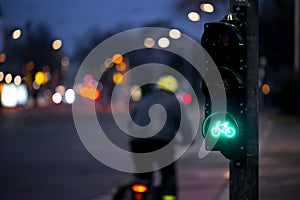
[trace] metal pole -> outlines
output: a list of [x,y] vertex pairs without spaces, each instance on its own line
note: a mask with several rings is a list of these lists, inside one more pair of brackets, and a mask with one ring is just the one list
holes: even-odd
[[294,0],[294,63],[295,73],[296,77],[295,78],[297,86],[297,115],[300,120],[300,81],[299,58],[300,54],[299,56],[300,50],[299,52],[300,40],[299,35],[300,29],[299,31],[300,19],[300,13],[299,15],[300,9],[300,4],[299,0]]
[[239,199],[248,200],[257,200],[259,196],[259,191],[258,182],[259,178],[258,171],[258,152],[259,147],[258,142],[258,97],[258,53],[258,0],[247,0],[244,5],[247,5],[247,57],[248,61],[247,66],[248,66],[247,71],[247,105],[246,126],[245,130],[246,138],[246,160],[244,165],[232,160],[230,162],[230,184],[229,188],[230,192],[230,200],[235,200]]
[[295,41],[294,50],[294,62],[295,72],[298,73],[299,71],[299,7],[300,5],[299,0],[294,0],[294,31],[294,43]]

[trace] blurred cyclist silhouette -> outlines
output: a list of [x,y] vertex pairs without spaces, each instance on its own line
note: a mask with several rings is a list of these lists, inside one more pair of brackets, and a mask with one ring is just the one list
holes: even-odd
[[[173,140],[179,128],[180,123],[182,122],[180,130],[179,130],[183,137],[183,142],[187,143],[191,140],[192,134],[186,115],[180,110],[180,103],[176,97],[175,93],[179,90],[178,81],[173,76],[167,75],[161,77],[155,85],[149,85],[142,87],[142,99],[135,103],[132,107],[132,112],[131,114],[134,121],[137,125],[144,127],[151,123],[154,126],[158,126],[163,128],[158,129],[158,133],[149,137],[137,137],[140,135],[144,135],[145,133],[132,130],[133,134],[137,136],[132,138],[130,143],[132,152],[137,153],[143,153],[152,152],[162,148],[168,144]],[[177,193],[177,186],[175,162],[174,162],[159,170],[161,173],[161,196],[163,200],[175,200]],[[162,120],[159,112],[157,112],[158,115],[152,115],[150,120],[149,111],[152,106],[157,104],[161,105],[165,109],[166,117],[165,123],[161,126]],[[153,163],[159,164],[161,162],[161,158],[153,157],[153,159],[140,161],[134,159],[136,168],[138,170],[146,166],[154,165]],[[138,179],[146,180],[153,183],[153,172],[147,172],[145,173],[137,173],[135,174]],[[168,150],[166,155],[162,156],[174,157],[174,147]],[[157,127],[148,127],[152,131],[157,130]]]

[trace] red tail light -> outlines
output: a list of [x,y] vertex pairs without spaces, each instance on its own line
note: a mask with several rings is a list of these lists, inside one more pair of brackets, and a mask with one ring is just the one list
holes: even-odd
[[142,193],[146,192],[148,188],[147,187],[146,185],[142,184],[133,184],[132,186],[132,190],[135,192]]
[[142,200],[143,196],[143,194],[141,193],[136,193],[134,196],[135,200]]

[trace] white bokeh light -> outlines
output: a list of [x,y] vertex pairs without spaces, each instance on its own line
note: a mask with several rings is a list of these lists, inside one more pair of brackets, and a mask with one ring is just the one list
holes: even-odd
[[66,103],[71,104],[75,101],[75,91],[73,89],[70,89],[66,90],[66,91],[64,95],[64,98]]
[[177,29],[173,29],[169,31],[169,36],[173,39],[180,39],[181,37],[181,32]]
[[159,39],[158,42],[159,47],[163,48],[167,48],[170,44],[170,40],[168,38],[164,37],[163,37]]
[[188,19],[191,21],[196,22],[200,20],[200,15],[196,12],[192,12],[188,13]]
[[53,94],[52,97],[52,101],[56,104],[58,104],[62,102],[62,95],[59,93],[57,92]]

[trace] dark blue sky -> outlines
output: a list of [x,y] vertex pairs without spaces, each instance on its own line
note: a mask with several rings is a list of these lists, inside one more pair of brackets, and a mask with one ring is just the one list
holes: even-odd
[[[178,3],[184,0],[93,0],[44,0],[40,1],[34,0],[2,0],[1,4],[4,17],[4,22],[5,26],[11,29],[24,27],[29,20],[33,26],[43,23],[50,27],[53,38],[61,38],[64,43],[64,50],[68,53],[72,53],[74,47],[75,41],[84,36],[89,31],[95,29],[101,31],[110,31],[120,26],[124,26],[129,29],[130,28],[140,27],[158,21],[169,21],[172,27],[168,28],[178,28],[184,33],[196,39],[200,39],[203,29],[203,23],[209,21],[218,20],[228,12],[228,4],[229,0],[219,0],[215,8],[216,12],[212,14],[201,13],[199,7],[193,5],[188,8],[178,9]],[[192,22],[188,20],[186,15],[188,11],[196,11],[200,14],[201,18],[200,22]],[[201,1],[198,2],[200,6]]]

